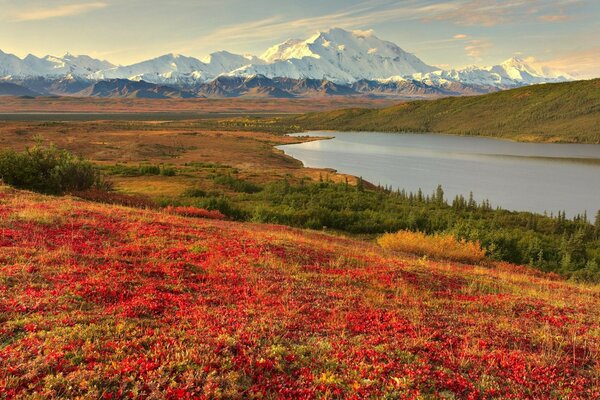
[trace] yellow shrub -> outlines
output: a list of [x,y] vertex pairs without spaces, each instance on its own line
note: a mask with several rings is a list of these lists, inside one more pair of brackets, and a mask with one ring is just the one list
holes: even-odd
[[430,256],[436,258],[440,258],[469,263],[475,263],[483,260],[485,256],[485,252],[480,246],[478,242],[470,242],[463,240],[457,240],[453,235],[439,235],[428,236],[421,232],[399,231],[400,232],[386,234],[378,238],[378,244],[383,248],[391,250]]

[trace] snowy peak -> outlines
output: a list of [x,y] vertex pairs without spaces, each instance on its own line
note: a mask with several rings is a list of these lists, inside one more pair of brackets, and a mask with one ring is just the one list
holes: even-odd
[[304,42],[299,39],[290,39],[282,43],[274,46],[270,48],[264,53],[259,57],[266,62],[271,63],[276,61],[285,60],[291,58],[298,58],[298,56],[293,54],[293,52],[296,46]]
[[134,81],[145,81],[155,83],[176,83],[183,77],[192,75],[195,71],[203,71],[206,65],[196,58],[183,56],[178,54],[170,53],[159,57],[128,66],[122,66],[100,71],[90,76],[95,79],[126,79]]
[[514,57],[497,65],[484,67],[472,66],[461,69],[443,70],[439,70],[424,74],[414,74],[410,77],[415,80],[429,85],[442,86],[446,86],[456,83],[493,88],[504,89],[527,85],[568,81],[574,79],[567,74],[537,66],[521,58]]
[[7,54],[0,51],[0,77],[12,76],[23,77],[30,77],[34,76],[43,77],[59,77],[74,74],[80,76],[84,76],[105,69],[113,67],[110,62],[95,59],[88,56],[75,56],[68,53],[62,57],[57,57],[48,55],[42,58],[37,57],[31,54],[27,55],[23,60],[11,54]]
[[252,64],[263,64],[263,61],[253,56],[244,56],[224,51],[211,54],[202,60],[173,53],[169,54],[128,66],[123,66],[97,72],[91,78],[98,79],[126,79],[136,81],[142,80],[153,83],[184,84],[191,84],[208,81],[236,69]]
[[65,63],[83,71],[94,72],[115,67],[113,64],[105,60],[98,60],[86,55],[74,55],[67,53],[61,58]]
[[372,31],[348,31],[338,28],[334,28],[327,31],[317,33],[306,40],[292,39],[267,50],[261,57],[268,64],[261,67],[252,66],[246,70],[235,71],[239,74],[262,74],[269,77],[274,77],[278,74],[294,78],[320,79],[324,78],[340,83],[350,83],[363,79],[384,79],[393,76],[432,72],[435,68],[426,64],[415,56],[405,51],[393,43],[379,39]]
[[501,68],[507,75],[514,79],[544,81],[551,80],[569,80],[573,79],[569,74],[559,71],[557,71],[547,67],[541,66],[518,57],[514,57],[505,61],[498,66],[492,67],[497,69]]
[[227,51],[222,51],[218,52],[212,53],[210,55],[202,59],[203,63],[207,65],[205,69],[213,78],[221,75],[248,65],[257,64],[263,64],[264,61],[255,56],[234,54]]

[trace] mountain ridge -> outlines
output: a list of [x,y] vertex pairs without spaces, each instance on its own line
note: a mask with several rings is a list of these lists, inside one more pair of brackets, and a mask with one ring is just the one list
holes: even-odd
[[534,84],[567,81],[573,79],[570,75],[545,68],[534,67],[522,59],[512,58],[500,64],[487,67],[472,67],[446,70],[426,64],[414,54],[407,52],[392,42],[380,39],[371,31],[347,31],[337,27],[314,35],[305,40],[291,39],[270,48],[261,57],[235,54],[225,51],[215,52],[202,59],[176,54],[168,54],[125,66],[116,66],[107,61],[94,59],[88,56],[74,56],[68,53],[62,57],[46,56],[42,58],[30,55],[23,59],[0,51],[0,80],[9,81],[37,78],[56,79],[70,76],[91,81],[122,79],[145,82],[162,85],[174,85],[185,89],[214,81],[221,76],[245,77],[262,76],[269,78],[279,78],[327,80],[336,84],[349,86],[364,80],[376,81],[403,80],[436,87],[442,91],[453,91],[452,86],[465,85],[479,88],[474,92],[490,91]]

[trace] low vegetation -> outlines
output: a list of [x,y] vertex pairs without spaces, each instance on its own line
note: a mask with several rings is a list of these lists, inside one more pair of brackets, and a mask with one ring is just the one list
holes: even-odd
[[111,175],[117,175],[130,177],[159,175],[162,176],[173,176],[177,173],[174,167],[162,164],[161,165],[151,164],[142,164],[135,166],[119,164],[115,164],[117,165],[104,167],[107,173]]
[[202,208],[187,206],[189,207],[184,207],[180,206],[178,207],[168,206],[163,210],[167,213],[189,217],[204,218],[210,219],[223,220],[227,217],[223,214],[217,210],[207,210]]
[[295,185],[285,180],[266,184],[260,192],[253,194],[222,194],[212,193],[202,198],[181,198],[173,201],[210,209],[217,209],[234,219],[279,224],[321,230],[332,230],[371,239],[380,234],[405,230],[433,235],[437,234],[450,235],[460,240],[479,243],[491,259],[519,264],[527,264],[544,271],[557,273],[578,281],[600,282],[600,212],[595,219],[592,224],[585,214],[568,219],[563,212],[553,216],[522,212],[514,212],[493,208],[487,200],[477,202],[471,197],[466,199],[460,196],[448,202],[441,187],[431,194],[390,191],[384,188],[368,189],[360,182],[355,186],[346,183],[324,182],[301,182]]
[[283,127],[296,124],[300,130],[384,131],[395,132],[432,132],[465,135],[478,135],[526,141],[596,143],[600,143],[600,79],[552,84],[536,85],[479,96],[445,98],[432,101],[415,101],[381,109],[363,109],[359,108],[313,113],[293,118],[283,119],[281,123]]
[[473,264],[482,261],[485,257],[485,252],[477,242],[469,242],[463,239],[458,241],[454,236],[447,234],[443,234],[427,235],[421,232],[400,231],[398,232],[385,234],[377,239],[378,244],[385,249],[426,256],[442,259],[446,259]]
[[183,217],[156,211],[121,207],[15,191],[4,187],[0,189],[0,398],[26,399],[75,398],[87,399],[110,398],[299,398],[308,399],[363,398],[489,399],[496,398],[599,398],[600,392],[598,377],[600,354],[600,297],[598,289],[556,280],[531,268],[499,263],[483,267],[390,254],[367,242],[283,227]]
[[108,183],[103,180],[97,169],[92,163],[74,155],[67,151],[52,147],[37,145],[22,152],[7,150],[0,152],[0,180],[14,187],[50,194],[61,194],[68,192],[85,190],[97,186],[103,186],[107,188]]

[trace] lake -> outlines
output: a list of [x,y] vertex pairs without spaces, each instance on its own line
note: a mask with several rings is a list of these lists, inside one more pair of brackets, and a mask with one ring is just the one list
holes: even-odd
[[576,144],[523,143],[487,138],[432,134],[409,134],[366,132],[308,132],[291,136],[334,137],[328,140],[319,140],[306,143],[278,146],[285,153],[303,162],[306,167],[331,168],[343,173],[358,176],[372,183],[415,192],[420,188],[426,193],[432,193],[438,184],[442,185],[447,198],[451,200],[458,194],[468,197],[471,190],[478,201],[488,199],[493,205],[507,209],[554,213],[564,210],[569,217],[587,211],[589,219],[593,220],[600,206],[600,145]]

